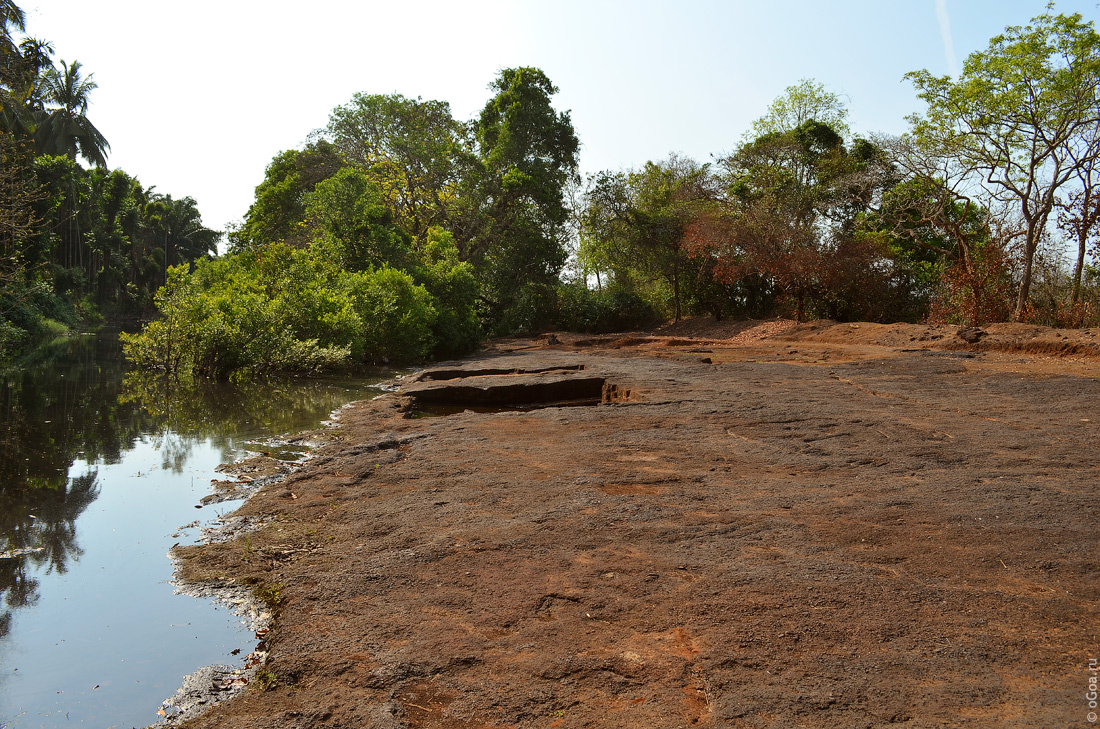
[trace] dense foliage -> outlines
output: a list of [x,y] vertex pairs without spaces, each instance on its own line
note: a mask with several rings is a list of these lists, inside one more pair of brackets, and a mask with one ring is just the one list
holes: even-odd
[[842,100],[812,79],[787,88],[730,151],[705,164],[677,155],[629,169],[578,175],[579,144],[569,114],[553,108],[557,88],[538,68],[504,68],[489,86],[489,99],[473,120],[456,120],[446,102],[395,95],[356,94],[299,148],[275,156],[241,225],[229,233],[229,253],[215,257],[216,234],[203,227],[193,200],[158,195],[121,171],[105,170],[107,142],[86,117],[88,93],[96,86],[76,62],[53,65],[50,45],[24,37],[22,12],[6,2],[0,69],[0,186],[11,203],[0,211],[0,348],[57,321],[158,310],[159,318],[126,342],[130,358],[147,368],[220,379],[462,355],[482,337],[560,327],[589,331],[633,328],[687,315],[897,320],[936,319],[971,324],[1015,318],[1065,326],[1100,323],[1100,271],[1095,264],[1100,205],[1095,175],[1100,154],[1100,34],[1079,16],[1046,13],[991,40],[989,47],[970,56],[957,80],[919,71],[907,75],[927,107],[900,138],[852,132]]
[[566,184],[577,175],[579,143],[567,113],[559,114],[550,106],[550,97],[558,90],[539,69],[520,68],[504,70],[490,88],[498,93],[484,106],[479,118],[472,125],[479,164],[471,185],[477,218],[467,245],[467,258],[475,264],[482,282],[482,313],[493,333],[530,330],[553,323],[554,291],[567,258],[564,243],[569,212],[562,197]]
[[192,273],[177,269],[156,301],[163,318],[127,340],[127,351],[136,364],[182,374],[221,378],[280,371],[300,372],[378,362],[407,362],[465,354],[478,345],[482,332],[505,333],[550,325],[557,319],[559,277],[565,262],[570,211],[563,199],[564,186],[576,180],[578,142],[567,113],[556,112],[549,101],[556,89],[538,68],[504,69],[490,88],[495,92],[477,120],[464,124],[454,120],[446,102],[414,100],[398,95],[355,95],[350,103],[333,111],[327,128],[315,134],[303,149],[284,151],[272,161],[241,226],[230,234],[230,253],[215,262],[200,263]]
[[[777,99],[735,150],[712,165],[676,157],[627,172],[605,171],[590,177],[583,196],[577,265],[580,282],[639,296],[668,317],[699,313],[912,321],[929,318],[972,324],[1013,319],[1074,326],[1100,323],[1100,272],[1095,263],[1100,205],[1096,176],[1100,145],[1100,34],[1079,16],[1044,14],[991,40],[989,49],[970,55],[958,80],[918,71],[908,75],[929,109],[911,118],[912,132],[897,138],[852,135],[841,99],[813,81],[802,81]],[[1061,260],[1065,249],[1077,251],[1071,267]]]
[[[136,335],[123,335],[127,356],[140,367],[220,379],[278,372],[309,373],[358,364],[407,362],[466,352],[479,340],[473,308],[476,286],[467,264],[460,262],[451,236],[440,229],[431,229],[415,261],[406,261],[407,271],[384,261],[352,269],[345,241],[333,235],[323,235],[306,247],[293,247],[284,243],[270,244],[251,254],[241,253],[199,263],[190,274],[185,266],[171,269],[168,284],[157,293],[157,305],[163,315]],[[388,241],[401,236],[391,225],[379,235]]]
[[[3,2],[0,20],[0,195],[5,203],[0,208],[0,358],[49,335],[104,318],[135,317],[152,314],[154,292],[165,283],[167,267],[214,254],[220,234],[203,226],[194,199],[158,194],[121,170],[106,169],[107,141],[87,117],[88,97],[97,86],[78,61],[53,65],[51,44],[30,37],[16,38],[25,32],[24,14],[12,2]],[[89,169],[80,165],[79,158],[93,166]]]

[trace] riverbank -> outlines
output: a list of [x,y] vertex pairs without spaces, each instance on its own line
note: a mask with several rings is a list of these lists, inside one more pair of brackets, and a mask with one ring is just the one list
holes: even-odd
[[1004,325],[976,331],[909,325],[686,322],[670,329],[612,337],[575,336],[499,341],[478,355],[348,409],[307,466],[251,497],[238,515],[265,521],[260,529],[223,543],[178,549],[183,576],[196,581],[233,580],[264,596],[277,618],[259,647],[268,653],[261,683],[189,724],[194,727],[781,726],[1067,726],[1085,718],[1088,658],[1097,657],[1100,592],[1095,486],[1100,468],[1098,334]]

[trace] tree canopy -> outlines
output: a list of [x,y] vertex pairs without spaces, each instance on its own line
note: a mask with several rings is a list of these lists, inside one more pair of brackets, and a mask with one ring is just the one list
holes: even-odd
[[925,70],[907,74],[928,106],[927,113],[911,117],[914,138],[932,154],[952,157],[973,173],[975,184],[988,186],[992,195],[1015,204],[1024,223],[1022,265],[1014,317],[1020,321],[1026,316],[1035,256],[1061,190],[1100,150],[1090,149],[1089,140],[1100,123],[1100,34],[1079,15],[1054,15],[1044,13],[1025,26],[1011,27],[991,40],[988,49],[970,54],[959,78],[937,77]]
[[459,188],[468,173],[472,160],[465,127],[453,118],[448,103],[407,98],[399,94],[369,95],[358,93],[349,103],[334,110],[322,135],[346,161],[356,166],[378,186],[402,227],[414,237],[422,237],[431,227],[450,225],[455,217]]
[[[1,212],[0,280],[63,292],[75,306],[145,312],[154,300],[161,318],[127,344],[135,361],[182,375],[228,377],[464,354],[485,334],[502,335],[565,326],[599,330],[697,314],[887,320],[933,318],[975,325],[1010,317],[1035,321],[1100,323],[1100,267],[1095,263],[1100,232],[1100,35],[1079,15],[1041,14],[1026,25],[1008,28],[968,58],[958,79],[917,70],[907,75],[927,108],[910,117],[910,132],[897,138],[852,131],[844,98],[814,79],[802,79],[778,95],[729,152],[702,163],[679,154],[581,178],[579,144],[570,113],[554,107],[558,89],[538,67],[505,68],[489,83],[487,100],[472,120],[456,119],[448,102],[402,95],[359,93],[330,112],[327,125],[272,159],[226,255],[216,256],[217,234],[202,227],[194,199],[163,196],[122,172],[106,170],[107,142],[87,117],[95,81],[76,61],[54,64],[51,45],[25,36],[23,12],[9,2],[0,5],[0,151],[7,162],[0,179],[14,203]],[[1058,261],[1061,246],[1075,250],[1072,272]]]
[[203,226],[195,199],[162,195],[121,170],[107,169],[108,142],[88,117],[89,99],[97,84],[78,61],[54,63],[52,44],[26,35],[26,16],[11,0],[0,3],[0,197],[4,204],[0,206],[0,356],[9,355],[43,337],[107,318],[129,318],[152,314],[154,292],[165,283],[168,267],[215,255],[220,234]]
[[764,116],[754,121],[752,125],[752,133],[758,137],[770,134],[782,134],[796,129],[808,122],[814,121],[827,126],[843,138],[849,131],[847,123],[848,111],[842,100],[835,93],[828,91],[824,85],[811,79],[803,79],[798,84],[787,87],[784,93],[773,101]]
[[658,297],[661,289],[671,304],[673,318],[679,320],[684,310],[683,303],[698,268],[690,259],[685,237],[687,226],[717,200],[717,181],[706,164],[702,165],[691,159],[674,155],[660,163],[648,162],[642,169],[623,173],[604,172],[594,177],[587,191],[579,255],[585,268],[597,275],[602,271],[610,284],[632,291],[644,291],[651,297]]
[[567,184],[577,175],[579,144],[568,112],[556,112],[550,99],[558,90],[541,70],[534,68],[504,69],[489,87],[494,93],[473,125],[479,166],[469,185],[475,200],[476,217],[466,249],[466,256],[480,272],[483,281],[482,302],[490,328],[497,331],[530,329],[548,323],[554,288],[566,261],[564,241],[569,213],[563,194]]

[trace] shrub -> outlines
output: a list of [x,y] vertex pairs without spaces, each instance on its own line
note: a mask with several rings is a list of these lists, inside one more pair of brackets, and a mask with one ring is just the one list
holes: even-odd
[[570,331],[597,333],[630,330],[649,326],[659,321],[660,315],[651,305],[635,293],[622,289],[589,290],[583,283],[565,284],[558,291],[559,313],[559,326]]
[[374,270],[349,275],[349,291],[362,324],[361,333],[363,350],[368,361],[404,363],[424,360],[430,353],[435,343],[432,330],[436,315],[431,296],[423,286],[417,285],[409,274],[387,266]]
[[520,285],[506,306],[499,307],[496,311],[483,311],[482,316],[489,324],[491,333],[497,336],[503,336],[536,332],[551,326],[555,322],[557,305],[556,288],[541,282],[528,282]]
[[1015,283],[1012,276],[1009,254],[993,241],[972,249],[970,261],[966,264],[962,261],[943,269],[941,290],[932,303],[929,314],[929,320],[975,326],[1010,320],[1015,302],[1014,293]]
[[470,264],[459,260],[459,253],[452,236],[441,228],[436,227],[430,229],[419,253],[420,265],[414,272],[414,278],[431,294],[436,312],[432,332],[435,342],[432,353],[433,358],[457,357],[474,350],[481,339],[481,329],[477,314],[478,284]]
[[346,346],[321,345],[316,338],[299,339],[290,324],[277,316],[275,301],[265,290],[260,279],[230,261],[200,262],[194,276],[189,276],[184,266],[170,269],[168,283],[157,293],[156,302],[163,317],[147,325],[139,334],[121,334],[126,356],[137,366],[149,369],[162,369],[177,375],[193,375],[221,380],[275,372],[309,373],[343,365],[351,354]]

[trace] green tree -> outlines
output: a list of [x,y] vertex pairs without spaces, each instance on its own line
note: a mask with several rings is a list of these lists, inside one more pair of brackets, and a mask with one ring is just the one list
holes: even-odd
[[0,48],[0,52],[15,44],[12,35],[12,29],[21,32],[25,32],[25,12],[11,0],[0,0],[0,43],[4,44]]
[[320,235],[330,236],[341,265],[350,270],[367,270],[386,264],[401,268],[409,266],[409,235],[395,226],[393,215],[386,205],[382,192],[372,180],[358,169],[349,167],[340,170],[331,177],[320,182],[305,196],[306,220],[314,240]]
[[74,61],[67,66],[63,60],[60,71],[51,64],[45,70],[41,80],[41,91],[43,102],[53,106],[39,113],[34,136],[40,154],[64,154],[74,159],[79,155],[92,164],[101,167],[106,167],[106,152],[110,149],[107,140],[91,122],[87,116],[90,92],[98,87],[90,75],[82,78],[80,61]]
[[[157,305],[163,317],[150,323],[138,334],[121,336],[127,357],[137,366],[148,369],[162,369],[177,376],[198,376],[221,380],[236,376],[274,372],[309,372],[343,363],[348,357],[348,349],[324,347],[316,339],[304,340],[296,337],[289,323],[275,316],[275,299],[268,290],[266,281],[239,260],[201,262],[191,276],[185,267],[170,268],[168,283],[157,293]],[[279,255],[291,249],[273,247],[263,255]]]
[[311,373],[363,362],[416,362],[429,355],[434,344],[432,329],[436,315],[431,294],[407,273],[385,265],[366,271],[346,271],[335,263],[324,245],[295,248],[277,242],[247,254],[230,254],[220,259],[199,261],[191,274],[183,266],[170,269],[168,284],[157,293],[157,306],[162,315],[137,334],[122,336],[127,356],[139,368],[165,371],[184,378],[243,379],[275,373]]
[[36,272],[42,262],[32,255],[28,256],[28,249],[40,237],[41,221],[36,210],[43,196],[36,182],[30,145],[26,140],[0,130],[0,203],[0,359],[9,356],[25,341],[32,322],[20,314],[25,311],[32,290]]
[[866,215],[860,225],[866,231],[888,232],[906,254],[929,263],[944,260],[965,268],[970,267],[976,248],[989,240],[991,220],[989,205],[997,202],[981,188],[973,186],[969,168],[953,157],[942,157],[932,154],[909,134],[899,137],[880,136],[874,141],[884,150],[899,179],[884,195],[878,209]]
[[106,316],[148,313],[152,308],[154,291],[165,282],[166,267],[214,254],[221,234],[205,227],[193,198],[176,199],[145,188],[124,170],[84,169],[68,156],[40,156],[35,159],[34,172],[40,196],[35,206],[40,223],[38,235],[26,243],[23,250],[25,258],[47,268],[42,273],[57,293],[73,299],[89,316],[97,310]]
[[[155,245],[163,242],[164,266],[169,267],[217,254],[217,245],[223,234],[203,225],[196,201],[190,196],[174,200],[171,195],[152,193],[144,210],[146,233],[150,242]],[[118,213],[112,214],[112,208],[107,208],[108,219],[113,222]]]
[[553,307],[553,291],[566,259],[564,242],[569,214],[563,195],[567,182],[577,174],[579,144],[568,112],[555,112],[550,99],[558,90],[541,70],[534,68],[504,69],[490,87],[495,93],[473,125],[480,168],[468,183],[478,207],[473,233],[463,253],[474,264],[482,283],[483,312],[492,329],[498,332],[532,329],[547,321]]
[[32,139],[38,121],[44,114],[40,83],[43,70],[51,65],[52,46],[47,42],[25,37],[12,52],[7,54],[3,64],[3,79],[0,85],[0,124],[5,131]]
[[927,113],[910,117],[915,139],[939,157],[954,157],[972,173],[973,183],[991,187],[996,195],[1015,204],[1024,223],[1023,263],[1014,316],[1019,321],[1026,316],[1035,256],[1060,190],[1072,180],[1081,161],[1071,154],[1071,149],[1100,124],[1100,106],[1097,102],[1097,89],[1100,84],[1100,34],[1079,15],[1043,14],[1033,19],[1029,25],[1010,27],[991,40],[987,50],[970,54],[958,79],[933,76],[927,69],[906,74],[928,106]]
[[412,273],[414,280],[429,292],[436,314],[432,329],[434,340],[432,356],[437,359],[464,355],[475,349],[480,339],[481,330],[477,315],[478,283],[471,264],[460,260],[459,252],[452,235],[441,227],[430,228],[425,239],[416,246],[419,259]]
[[302,150],[289,150],[278,154],[266,168],[264,180],[255,188],[255,200],[247,212],[242,226],[229,234],[230,250],[239,251],[256,248],[278,242],[285,242],[292,245],[305,245],[309,236],[306,220],[306,198],[319,183],[333,176],[346,165],[341,155],[330,142],[319,140],[308,145]]
[[34,178],[33,161],[28,146],[24,141],[16,139],[11,133],[0,131],[0,196],[5,202],[0,207],[0,288],[24,277],[25,251],[30,241],[37,237],[40,221],[35,210],[35,205],[42,197]]
[[774,100],[763,117],[754,121],[752,125],[752,134],[756,137],[793,131],[807,122],[813,121],[826,125],[842,137],[847,136],[849,132],[847,123],[848,111],[842,100],[835,94],[829,91],[820,83],[810,79],[803,79],[798,84],[787,87],[784,94]]
[[708,165],[675,155],[660,163],[649,162],[640,170],[623,173],[604,172],[596,176],[587,191],[579,257],[587,270],[607,272],[618,288],[643,293],[653,304],[661,296],[652,284],[658,281],[670,300],[672,317],[678,321],[684,313],[684,301],[689,291],[698,286],[699,263],[693,264],[684,235],[690,223],[717,201],[718,187]]
[[890,251],[901,277],[909,279],[919,309],[925,310],[931,304],[933,316],[974,326],[1011,318],[1013,297],[1007,244],[1016,233],[1012,215],[1005,215],[1004,206],[982,186],[974,185],[970,169],[954,157],[936,155],[907,135],[897,138],[880,136],[876,140],[896,172],[898,181],[885,190],[877,207],[860,217],[859,233],[874,239]]
[[[26,19],[24,11],[10,0],[0,0],[0,87],[7,91],[17,84],[17,79],[19,75],[19,67],[23,61],[22,54],[15,36],[16,33],[24,33],[26,29]],[[6,103],[8,99],[6,94],[3,99]]]
[[38,83],[43,69],[49,66],[52,48],[48,43],[28,38],[18,40],[16,35],[26,33],[25,12],[10,0],[0,0],[0,128],[18,136],[29,135],[34,127],[33,114],[41,105]]
[[363,323],[361,333],[366,360],[378,363],[403,363],[423,361],[430,355],[434,345],[432,330],[437,314],[430,293],[406,272],[385,265],[372,271],[364,272],[350,280],[348,286],[355,310]]
[[453,118],[448,102],[406,98],[400,94],[370,95],[358,93],[348,104],[334,109],[323,135],[348,162],[354,165],[378,186],[399,224],[413,237],[422,238],[432,226],[450,227],[453,220],[459,189],[473,162],[465,127]]

